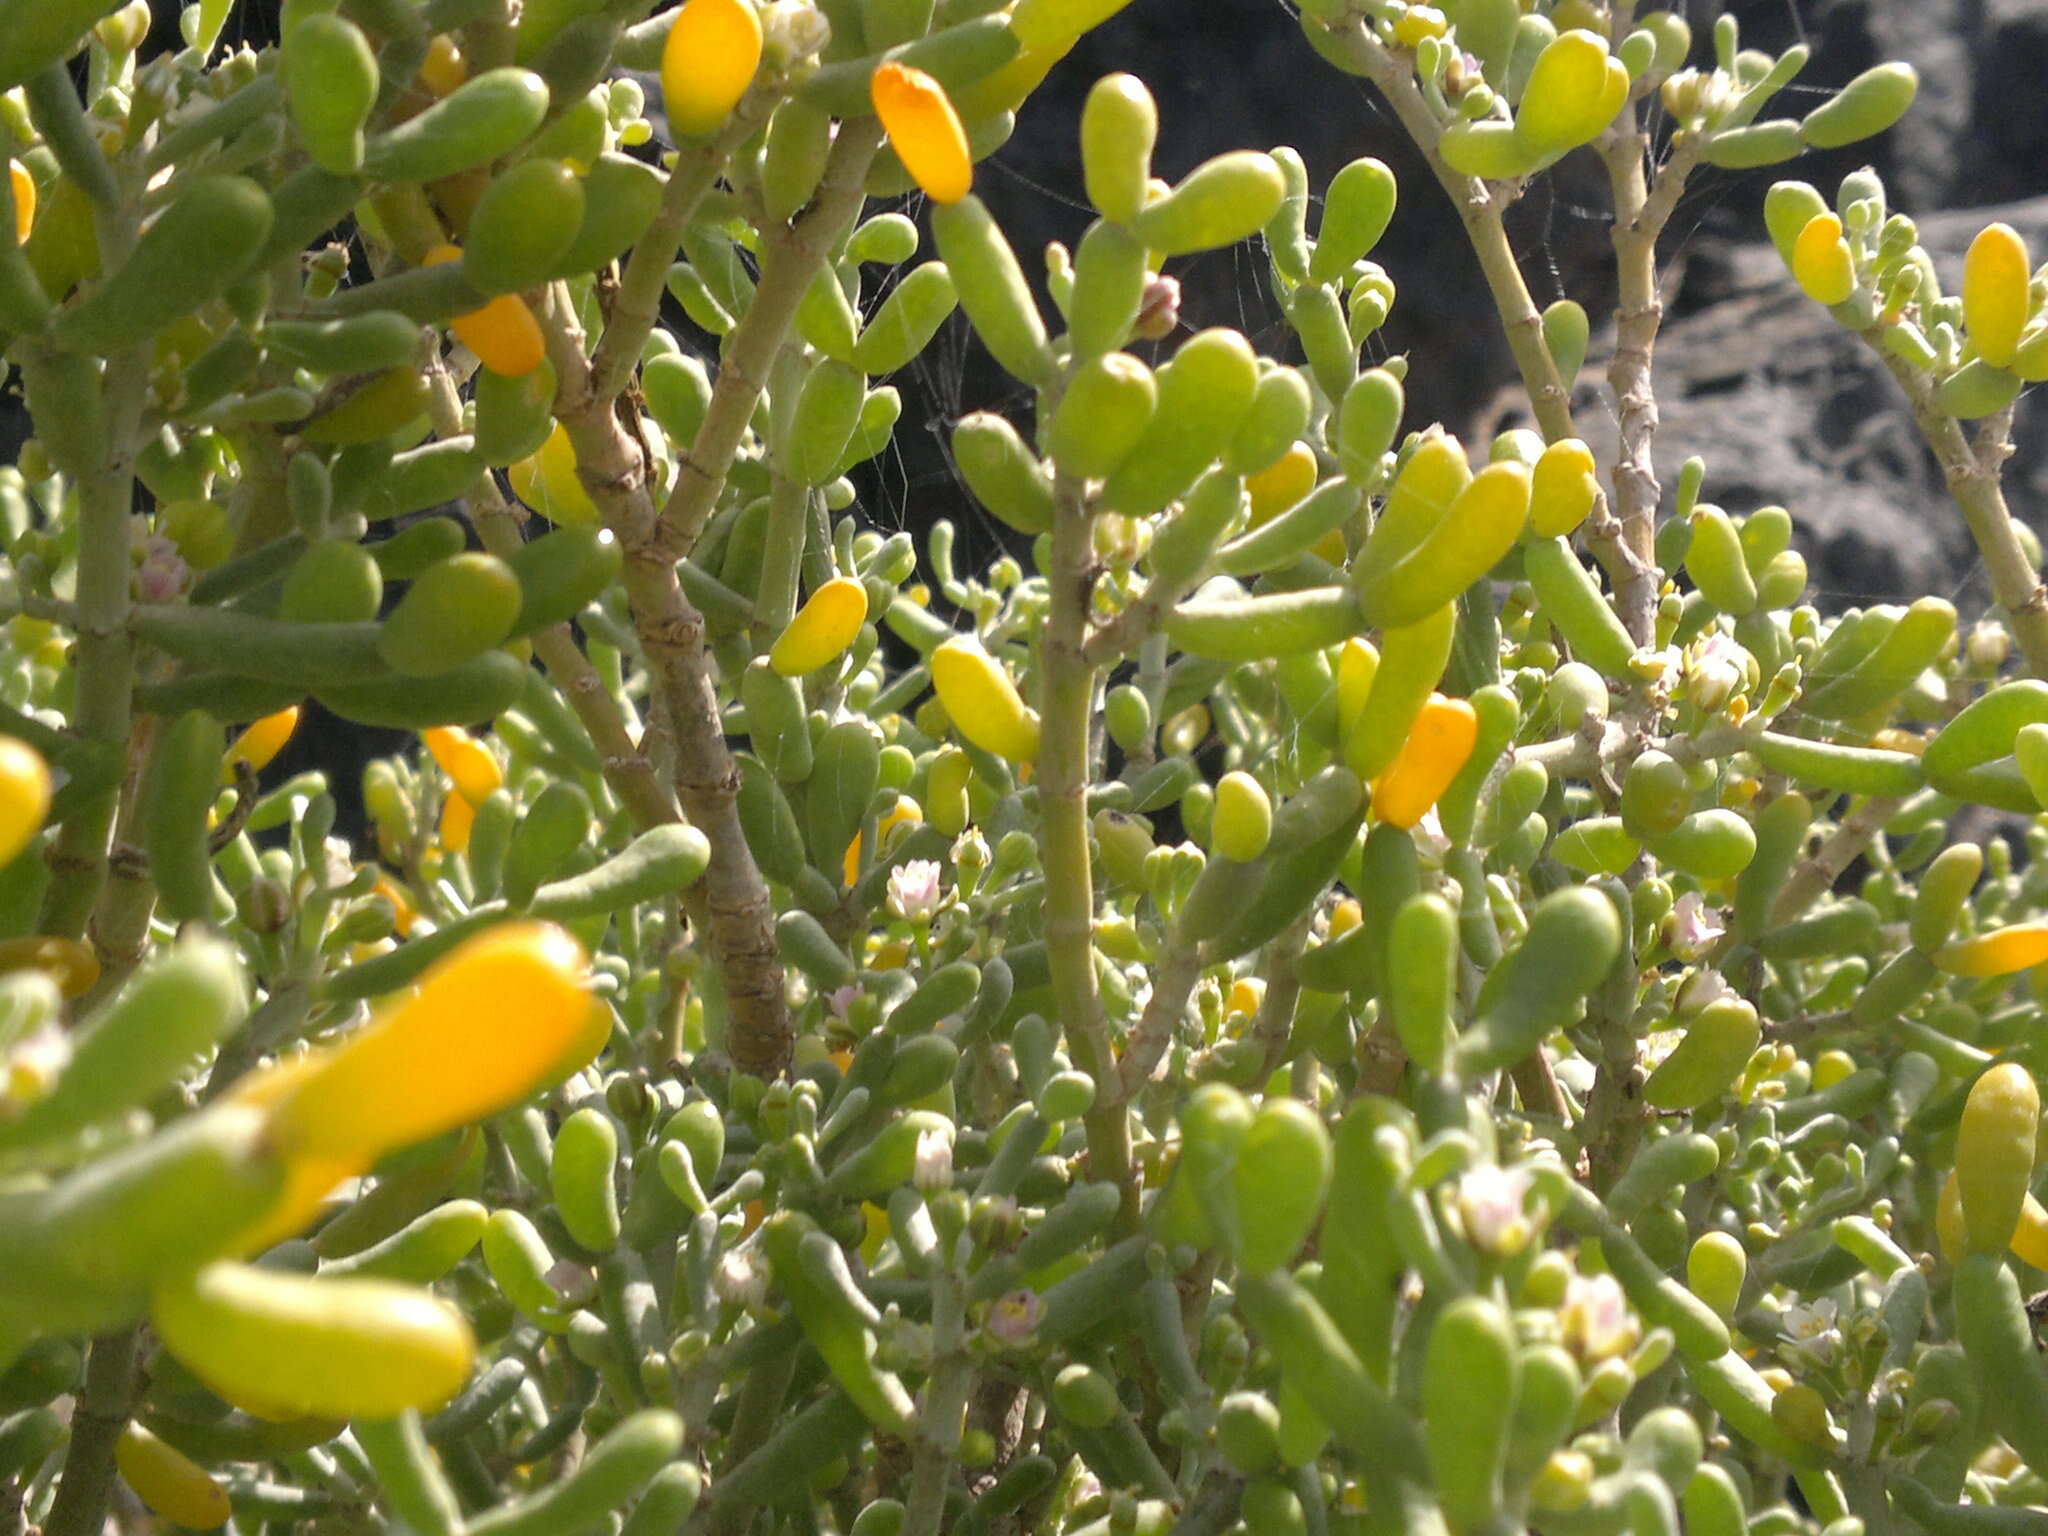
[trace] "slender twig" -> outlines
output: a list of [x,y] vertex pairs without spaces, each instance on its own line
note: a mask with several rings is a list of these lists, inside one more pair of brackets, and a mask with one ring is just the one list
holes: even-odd
[[646,754],[636,745],[618,705],[597,670],[577,644],[567,624],[546,628],[534,636],[535,654],[556,683],[596,747],[604,779],[642,828],[677,820],[680,816],[672,789],[666,786]]
[[977,1366],[965,1346],[964,1298],[960,1279],[949,1266],[942,1266],[932,1281],[932,1372],[925,1389],[913,1443],[911,1467],[902,1530],[903,1536],[940,1536],[947,1494],[958,1456],[966,1409],[977,1379]]
[[1315,910],[1313,903],[1266,948],[1263,958],[1265,989],[1249,1034],[1263,1046],[1262,1075],[1270,1075],[1286,1057],[1302,987],[1295,968],[1307,943]]
[[[149,927],[157,890],[145,863],[110,858],[109,875],[97,901],[88,929],[100,972],[84,1003],[87,1009],[115,993],[146,953]],[[163,735],[152,717],[142,716],[133,721],[113,841],[117,848],[141,835],[142,787]],[[228,818],[237,831],[247,816],[254,777],[237,796],[236,807],[241,816]]]
[[1201,974],[1200,948],[1169,930],[1168,944],[1152,969],[1152,992],[1135,1028],[1130,1032],[1119,1068],[1121,1092],[1127,1098],[1137,1093],[1152,1078],[1171,1043],[1175,1029],[1185,1015],[1188,1001]]
[[45,1536],[101,1536],[114,1479],[114,1454],[119,1436],[133,1413],[138,1386],[139,1327],[132,1326],[95,1338],[88,1353],[85,1380],[73,1408],[70,1437],[52,1508],[42,1528]]
[[1813,902],[1829,891],[1901,805],[1904,798],[1887,796],[1866,800],[1839,823],[1823,845],[1798,864],[1779,892],[1769,912],[1772,925],[1783,925],[1799,917]]
[[[1492,297],[1540,432],[1548,441],[1577,436],[1568,391],[1542,334],[1542,317],[1531,296],[1506,231],[1504,213],[1520,190],[1519,182],[1488,182],[1461,174],[1446,164],[1436,147],[1445,129],[1406,64],[1378,41],[1362,19],[1354,16],[1334,25],[1303,20],[1322,29],[1333,45],[1348,54],[1351,66],[1377,86],[1423,155],[1459,214]],[[1641,553],[1629,542],[1640,530],[1640,519],[1625,530],[1623,521],[1606,510],[1603,499],[1586,521],[1586,540],[1623,602],[1623,614],[1639,641],[1651,636],[1647,621],[1639,633],[1634,626],[1645,612],[1654,620],[1655,552]],[[1684,176],[1659,189],[1660,201],[1637,204],[1639,231],[1653,295],[1655,230],[1670,213],[1662,198],[1674,204]]]
[[1575,436],[1567,391],[1542,337],[1541,316],[1530,295],[1505,231],[1504,214],[1519,190],[1516,183],[1490,183],[1455,171],[1443,159],[1437,148],[1445,127],[1423,94],[1409,65],[1379,43],[1362,19],[1353,17],[1329,31],[1342,35],[1422,153],[1461,218],[1489,288],[1540,429],[1549,440]]
[[2005,611],[2030,675],[2048,678],[2048,591],[2020,541],[2002,491],[2000,468],[2009,451],[2003,430],[1992,431],[1974,449],[1956,419],[1940,409],[1931,378],[1883,348],[1881,325],[1862,334],[1904,390],[1919,430],[1941,465],[1949,492],[1959,507],[1989,574],[1993,598]]
[[1568,1125],[1572,1118],[1570,1106],[1556,1077],[1550,1057],[1544,1051],[1538,1050],[1525,1057],[1512,1068],[1510,1075],[1525,1110],[1551,1118]]
[[1819,1015],[1802,1015],[1792,1019],[1774,1022],[1769,1025],[1767,1032],[1771,1040],[1778,1043],[1798,1045],[1818,1037],[1834,1034],[1852,1027],[1855,1022],[1854,1017],[1847,1009]]
[[1514,762],[1538,761],[1554,776],[1587,777],[1627,755],[1630,749],[1631,731],[1618,721],[1590,718],[1572,735],[1513,749]]

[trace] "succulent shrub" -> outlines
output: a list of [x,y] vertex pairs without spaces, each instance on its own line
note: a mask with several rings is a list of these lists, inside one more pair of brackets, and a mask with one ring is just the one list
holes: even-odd
[[[1716,506],[1710,464],[1655,472],[1658,240],[1691,177],[1859,142],[1908,110],[1912,70],[1880,64],[1800,116],[1779,115],[1806,48],[1772,57],[1622,0],[1310,0],[1297,20],[1324,60],[1373,84],[1463,217],[1527,393],[1529,424],[1474,443],[1405,412],[1409,359],[1376,340],[1398,295],[1371,253],[1396,214],[1396,178],[1365,157],[1316,188],[1291,149],[1231,151],[1168,185],[1151,174],[1159,114],[1135,74],[1097,81],[1080,120],[1077,182],[1098,217],[1044,260],[1045,308],[973,181],[1042,80],[1120,0],[525,0],[287,0],[277,48],[221,48],[229,0],[183,7],[182,48],[145,58],[146,0],[0,0],[0,331],[35,432],[0,478],[0,1529],[77,1536],[140,1522],[261,1531],[1052,1533],[1994,1533],[2035,1529],[2048,1502],[2048,1381],[2025,1298],[2048,1251],[2035,1178],[2048,792],[2048,592],[1999,482],[2017,396],[2048,373],[2046,294],[2019,236],[1997,223],[1944,275],[1871,173],[1773,188],[1765,221],[1798,286],[1869,343],[1903,389],[1990,573],[1994,609],[1965,616],[1941,598],[1827,614],[1808,604],[1793,508]],[[889,446],[902,403],[888,380],[944,333],[969,332],[1014,382],[1017,407],[946,424],[958,475],[1017,551],[965,569],[950,524],[884,533],[848,474]],[[1619,301],[1604,381],[1619,440],[1603,464],[1573,420],[1591,325],[1578,303],[1534,304],[1502,217],[1554,163],[1583,152],[1607,170]],[[1180,307],[1176,263],[1249,241],[1288,326],[1269,349]],[[310,707],[420,743],[367,769],[353,843],[325,773],[266,773]],[[1965,806],[2006,813],[1996,838],[1954,836]],[[662,79],[659,131],[632,71]]]

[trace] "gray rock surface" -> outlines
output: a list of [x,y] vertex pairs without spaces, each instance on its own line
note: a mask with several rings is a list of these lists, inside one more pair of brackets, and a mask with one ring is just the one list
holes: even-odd
[[[1797,290],[1771,245],[1705,247],[1693,259],[1713,264],[1716,300],[1669,324],[1660,339],[1654,372],[1661,421],[1654,454],[1660,479],[1669,489],[1684,459],[1695,452],[1707,461],[1706,498],[1739,513],[1773,502],[1791,510],[1819,604],[1828,608],[1937,592],[1957,598],[1967,611],[1985,601],[1975,550],[1893,380],[1867,347]],[[1916,221],[1949,291],[1958,285],[1963,252],[1978,230],[1995,218],[2011,223],[2036,251],[2048,248],[2048,198],[1934,215]],[[2017,451],[2004,470],[2008,502],[2016,513],[2040,528],[2048,511],[2048,453],[2037,400],[2029,394],[2018,403],[2012,437]],[[1576,390],[1575,413],[1597,454],[1612,455],[1613,424],[1598,346]]]

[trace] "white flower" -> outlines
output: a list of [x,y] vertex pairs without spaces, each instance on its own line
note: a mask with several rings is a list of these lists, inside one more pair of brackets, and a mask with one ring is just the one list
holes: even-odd
[[951,1187],[953,1171],[953,1152],[950,1135],[938,1130],[924,1130],[919,1133],[914,1154],[912,1183],[918,1191],[929,1193]]
[[1436,808],[1433,804],[1411,831],[1411,839],[1424,861],[1431,864],[1440,864],[1451,848],[1450,840],[1443,830]]
[[1505,1169],[1497,1165],[1485,1165],[1465,1171],[1457,1185],[1457,1204],[1465,1235],[1476,1248],[1495,1257],[1508,1258],[1522,1251],[1535,1234],[1535,1224],[1526,1208],[1526,1200],[1534,1180],[1533,1172],[1523,1165]]
[[1688,891],[1678,898],[1672,913],[1673,924],[1672,951],[1680,960],[1693,961],[1700,959],[1710,947],[1725,934],[1719,911],[1708,911],[1699,892]]
[[1744,683],[1748,653],[1725,633],[1716,631],[1694,648],[1686,674],[1688,687],[1693,701],[1708,712],[1718,711]]
[[1677,1029],[1661,1029],[1652,1031],[1640,1039],[1638,1050],[1638,1062],[1645,1072],[1654,1071],[1677,1047],[1683,1039],[1683,1032]]
[[851,1007],[861,994],[858,986],[849,984],[833,990],[827,997],[828,1007],[835,1019],[843,1022],[848,1018]]
[[45,1095],[69,1063],[72,1053],[70,1035],[53,1020],[33,1030],[17,1042],[0,1060],[0,1101],[10,1101],[17,1105],[34,1103]]
[[1793,1356],[1803,1356],[1823,1366],[1831,1363],[1841,1342],[1838,1327],[1838,1306],[1833,1300],[1823,1297],[1809,1303],[1796,1303],[1787,1308],[1783,1316],[1783,1323],[1790,1340],[1786,1350]]
[[1609,1274],[1589,1277],[1574,1275],[1569,1282],[1560,1314],[1564,1342],[1584,1363],[1592,1363],[1622,1354],[1634,1346],[1641,1329],[1618,1282]]
[[1733,994],[1733,989],[1719,971],[1702,968],[1688,973],[1680,985],[1675,1003],[1675,1012],[1690,1016]]
[[1041,1310],[1037,1293],[1029,1289],[1020,1288],[1006,1293],[993,1302],[983,1326],[985,1333],[996,1342],[1011,1345],[1024,1345],[1031,1342]]
[[713,1291],[725,1302],[738,1304],[749,1309],[758,1308],[765,1299],[767,1278],[759,1266],[745,1253],[729,1250],[720,1256],[712,1277]]
[[1682,672],[1684,665],[1683,653],[1676,645],[1653,649],[1646,647],[1635,652],[1631,662],[1631,670],[1647,683],[1663,683]]
[[349,844],[341,838],[329,837],[323,842],[324,870],[323,884],[326,889],[335,890],[347,885],[355,874],[355,866]]
[[826,15],[809,0],[773,0],[764,10],[761,19],[764,51],[774,68],[786,70],[819,53],[830,40],[831,28]]
[[941,893],[941,866],[935,860],[911,860],[891,870],[888,882],[887,908],[895,917],[913,923],[928,923],[939,908]]

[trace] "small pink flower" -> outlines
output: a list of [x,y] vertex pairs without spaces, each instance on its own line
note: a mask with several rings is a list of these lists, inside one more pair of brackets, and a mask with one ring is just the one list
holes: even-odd
[[852,1006],[860,995],[860,989],[855,985],[850,984],[836,989],[827,995],[827,1005],[834,1018],[842,1022],[847,1020]]
[[1719,971],[1708,969],[1700,969],[1689,973],[1680,986],[1675,1006],[1676,1013],[1688,1016],[1695,1014],[1725,997],[1733,995],[1733,990]]
[[1673,911],[1672,951],[1679,959],[1689,961],[1699,960],[1726,932],[1718,910],[1710,911],[1705,908],[1703,899],[1698,892],[1687,892],[1678,898]]
[[887,907],[892,915],[907,922],[928,923],[938,909],[941,896],[941,867],[936,861],[911,860],[891,870],[888,882]]
[[1162,340],[1173,334],[1179,323],[1179,311],[1181,299],[1181,286],[1176,278],[1164,275],[1152,277],[1143,290],[1140,311],[1134,326],[1134,335],[1143,340]]
[[1633,1347],[1640,1335],[1640,1327],[1618,1282],[1609,1274],[1588,1277],[1574,1275],[1568,1285],[1560,1319],[1565,1345],[1584,1362],[1592,1363],[1624,1353]]
[[588,1305],[596,1298],[596,1280],[593,1271],[570,1260],[561,1260],[550,1268],[544,1277],[549,1287],[558,1298],[561,1306],[567,1309],[577,1309]]
[[1483,1252],[1504,1259],[1523,1251],[1535,1233],[1536,1225],[1527,1210],[1527,1196],[1533,1184],[1533,1172],[1523,1165],[1510,1168],[1487,1165],[1469,1169],[1460,1179],[1457,1188],[1458,1209],[1468,1241]]
[[984,1331],[992,1340],[1005,1345],[1019,1346],[1028,1344],[1034,1335],[1040,1312],[1040,1302],[1037,1293],[1029,1289],[1020,1288],[1002,1295],[991,1307],[984,1323]]
[[180,554],[174,542],[162,536],[152,535],[143,541],[143,559],[136,576],[137,595],[143,602],[162,603],[172,601],[183,591],[190,576],[190,568]]
[[760,1307],[766,1298],[767,1277],[760,1267],[745,1253],[728,1251],[721,1255],[712,1275],[713,1291],[724,1301],[752,1309]]

